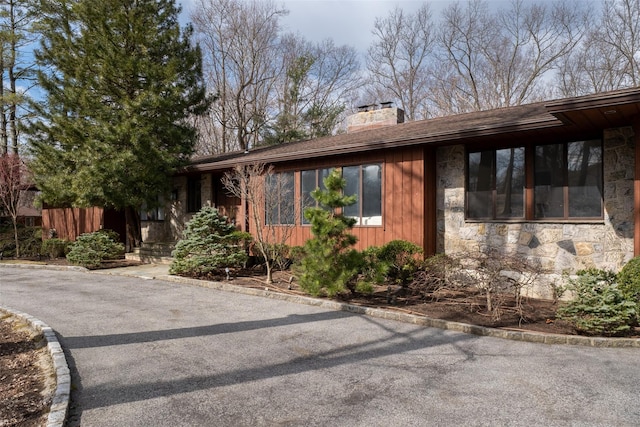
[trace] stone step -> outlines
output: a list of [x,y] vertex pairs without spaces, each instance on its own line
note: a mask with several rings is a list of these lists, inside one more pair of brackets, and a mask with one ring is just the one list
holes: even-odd
[[126,259],[139,261],[145,263],[165,264],[169,264],[173,261],[172,252],[175,247],[175,243],[167,242],[143,242],[141,247],[135,248],[133,252],[125,254]]
[[133,253],[125,253],[125,259],[135,261],[137,261],[148,264],[164,264],[168,265],[173,262],[173,258],[169,257],[149,255],[145,255]]

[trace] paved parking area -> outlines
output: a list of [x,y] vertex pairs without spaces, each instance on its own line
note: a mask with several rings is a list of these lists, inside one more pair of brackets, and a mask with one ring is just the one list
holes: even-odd
[[640,357],[638,349],[597,348],[524,343],[439,330],[292,303],[155,280],[90,273],[7,268],[0,266],[0,303],[39,318],[57,331],[72,368],[73,387],[70,426],[294,426],[563,425],[637,425],[640,421]]

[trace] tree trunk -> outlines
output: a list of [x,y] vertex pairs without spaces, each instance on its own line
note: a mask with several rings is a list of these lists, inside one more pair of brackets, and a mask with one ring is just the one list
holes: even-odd
[[125,208],[126,228],[126,252],[132,252],[134,248],[139,247],[142,243],[141,232],[141,225],[139,213],[137,209],[130,206]]
[[18,230],[17,225],[17,217],[13,216],[12,215],[12,219],[14,231],[14,235],[16,248],[15,257],[16,259],[20,257],[19,242]]

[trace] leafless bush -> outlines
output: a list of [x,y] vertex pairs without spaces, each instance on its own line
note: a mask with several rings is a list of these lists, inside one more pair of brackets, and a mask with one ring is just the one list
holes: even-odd
[[467,304],[471,307],[479,306],[476,297],[481,293],[484,297],[486,311],[497,321],[506,310],[514,310],[524,320],[523,304],[524,300],[523,289],[532,285],[542,272],[540,267],[521,256],[503,254],[496,251],[484,251],[486,252],[463,253],[451,255],[439,255],[426,259],[423,268],[414,275],[414,280],[408,286],[413,293],[434,300],[439,300],[444,295],[464,295],[456,300],[462,304]]
[[427,258],[424,262],[422,268],[415,273],[412,281],[408,286],[411,292],[433,300],[438,300],[441,291],[453,291],[470,286],[470,277],[467,271],[463,267],[458,256],[441,254]]
[[532,285],[542,271],[540,267],[530,262],[526,258],[516,255],[504,254],[494,250],[467,254],[468,268],[472,269],[472,274],[476,282],[476,287],[482,291],[486,300],[486,309],[495,320],[499,320],[505,309],[509,308],[516,311],[522,319],[523,315],[523,288]]

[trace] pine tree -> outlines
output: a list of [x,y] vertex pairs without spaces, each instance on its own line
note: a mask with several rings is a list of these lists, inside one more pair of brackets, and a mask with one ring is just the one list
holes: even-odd
[[359,253],[351,248],[358,239],[348,231],[357,223],[355,219],[342,215],[341,208],[356,203],[356,195],[346,196],[342,194],[346,181],[341,177],[340,170],[334,169],[324,180],[325,190],[316,189],[310,194],[319,203],[318,207],[306,209],[304,213],[306,219],[310,221],[313,238],[308,240],[305,244],[304,249],[305,256],[301,262],[302,273],[300,280],[300,284],[303,289],[313,295],[318,295],[324,292],[330,297],[347,290],[350,283],[357,273],[360,260]]
[[182,30],[178,22],[179,8],[170,0],[40,0],[41,19],[38,25],[43,39],[35,55],[40,67],[38,78],[45,95],[45,102],[35,106],[40,118],[29,129],[32,154],[34,158],[32,168],[44,201],[52,205],[101,206],[122,209],[126,212],[128,241],[130,247],[140,244],[139,210],[142,204],[152,207],[157,204],[158,196],[169,191],[170,175],[188,159],[194,147],[197,132],[186,120],[189,116],[202,114],[208,106],[202,77],[200,49],[190,44],[191,27]]

